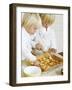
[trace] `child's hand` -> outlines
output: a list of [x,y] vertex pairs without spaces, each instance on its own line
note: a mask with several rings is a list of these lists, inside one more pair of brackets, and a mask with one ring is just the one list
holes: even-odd
[[30,52],[34,55],[36,55],[36,50],[34,49]]
[[33,63],[34,66],[38,66],[39,68],[40,64],[38,60]]
[[34,66],[38,66],[39,68],[40,64],[38,60],[39,56],[37,56],[36,59],[36,61],[32,62],[34,61],[29,60],[29,63]]
[[49,48],[48,51],[50,53],[56,53],[57,51],[57,50],[53,48]]
[[39,43],[37,44],[36,45],[36,49],[39,50],[43,50],[43,46]]

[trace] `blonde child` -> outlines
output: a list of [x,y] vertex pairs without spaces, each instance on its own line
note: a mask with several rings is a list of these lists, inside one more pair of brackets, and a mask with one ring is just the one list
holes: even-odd
[[43,50],[43,51],[56,52],[56,42],[55,37],[54,30],[51,29],[51,25],[54,23],[55,19],[55,15],[49,14],[40,14],[41,19],[42,23],[42,26],[38,32],[36,39],[41,45],[42,43],[42,47],[40,47],[40,46],[39,43],[37,47],[39,47],[39,49]]
[[35,35],[36,31],[37,33],[38,28],[40,28],[41,24],[41,20],[39,14],[37,14],[25,13],[23,18],[22,21],[22,60],[27,60],[32,62],[36,62],[36,58],[37,60],[36,56],[35,56],[30,52],[32,51],[32,47],[34,47],[35,46],[32,40],[32,36]]

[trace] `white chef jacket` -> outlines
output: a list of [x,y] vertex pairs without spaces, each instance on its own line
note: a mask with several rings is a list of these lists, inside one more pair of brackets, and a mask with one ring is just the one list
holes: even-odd
[[43,50],[46,51],[50,48],[56,48],[54,49],[58,48],[56,46],[56,40],[54,30],[49,27],[47,28],[47,32],[45,27],[41,27],[40,30],[38,30],[36,38],[36,42],[40,42],[43,46]]
[[30,60],[35,61],[36,59],[36,58],[33,54],[32,56],[31,50],[32,52],[32,47],[33,43],[31,39],[31,37],[27,32],[25,29],[25,28],[22,27],[22,60]]

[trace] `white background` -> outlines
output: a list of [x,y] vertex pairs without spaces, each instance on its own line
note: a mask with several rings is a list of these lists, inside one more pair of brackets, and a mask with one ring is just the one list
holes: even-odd
[[58,52],[62,52],[63,50],[63,15],[56,15],[55,17],[55,21],[52,26],[52,29],[54,29],[56,41],[57,50]]
[[[58,5],[62,6],[61,5],[69,6],[71,7],[71,12],[72,10],[72,4],[71,2],[72,0],[62,0],[63,1],[59,0],[42,0],[44,1],[40,0],[0,0],[0,90],[35,90],[39,89],[40,90],[45,90],[43,89],[48,90],[48,89],[51,90],[55,90],[53,89],[57,90],[61,89],[59,90],[71,90],[72,88],[72,82],[70,84],[60,84],[54,85],[56,84],[52,85],[48,85],[36,86],[32,86],[14,87],[9,86],[8,82],[9,84],[9,4],[12,3],[34,3],[41,4],[54,5]],[[71,77],[71,82],[72,80],[72,79]],[[71,13],[72,16],[72,11]],[[72,71],[71,74],[72,76]],[[72,20],[72,17],[71,18]],[[71,28],[72,30],[72,27]]]

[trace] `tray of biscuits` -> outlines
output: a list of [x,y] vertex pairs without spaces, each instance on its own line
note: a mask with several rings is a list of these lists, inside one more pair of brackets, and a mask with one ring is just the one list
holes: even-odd
[[57,54],[51,54],[47,52],[43,53],[42,55],[38,56],[37,61],[38,59],[39,65],[39,67],[43,70],[41,71],[46,71],[50,70],[50,69],[55,67],[59,65],[62,65],[63,63],[63,57],[61,55]]

